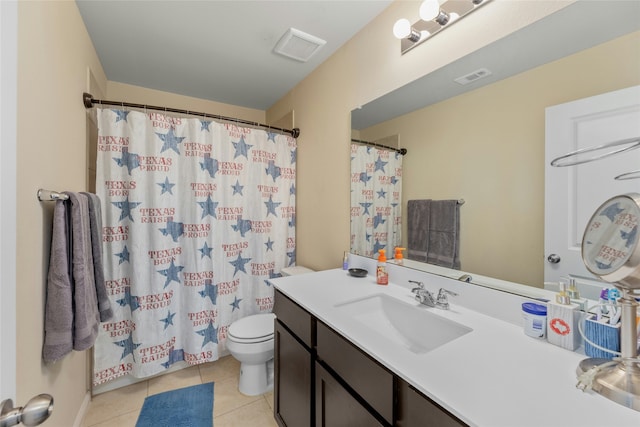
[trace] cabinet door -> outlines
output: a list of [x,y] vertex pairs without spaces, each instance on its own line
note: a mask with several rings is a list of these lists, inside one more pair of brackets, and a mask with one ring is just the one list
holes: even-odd
[[308,427],[312,425],[312,386],[311,377],[312,361],[310,352],[301,344],[295,338],[280,322],[276,320],[275,324],[274,371],[274,411],[276,420],[281,427]]
[[394,399],[393,395],[394,385],[393,375],[377,362],[357,348],[343,337],[319,321],[317,327],[317,358],[327,366],[358,395],[390,425],[393,421],[393,413]]
[[397,427],[456,427],[467,426],[465,424],[424,396],[403,380],[398,380],[398,404],[397,419],[395,425]]
[[316,389],[315,393],[316,407],[316,427],[363,427],[384,426],[345,389],[334,379],[332,375],[316,362],[315,370],[316,376]]

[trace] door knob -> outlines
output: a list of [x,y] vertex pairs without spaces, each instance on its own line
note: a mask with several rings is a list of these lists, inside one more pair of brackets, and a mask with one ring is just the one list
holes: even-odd
[[47,394],[41,394],[30,399],[24,407],[17,408],[13,408],[13,403],[11,399],[6,399],[0,403],[0,427],[10,427],[22,423],[26,426],[36,426],[44,422],[51,414],[53,410],[53,397]]
[[561,261],[561,257],[559,255],[555,254],[550,254],[547,258],[547,260],[549,263],[556,264],[560,262]]

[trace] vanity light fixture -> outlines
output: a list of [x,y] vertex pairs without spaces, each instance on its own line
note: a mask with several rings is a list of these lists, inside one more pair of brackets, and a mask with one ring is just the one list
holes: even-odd
[[409,20],[405,18],[400,19],[394,24],[393,31],[395,37],[401,40],[401,55],[414,48],[444,29],[449,27],[463,17],[476,10],[491,0],[424,0],[421,4],[419,10],[420,20],[411,25]]

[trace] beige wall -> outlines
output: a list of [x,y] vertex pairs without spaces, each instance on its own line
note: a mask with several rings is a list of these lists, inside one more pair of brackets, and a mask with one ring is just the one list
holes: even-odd
[[265,111],[242,107],[196,98],[184,96],[166,92],[131,85],[110,81],[107,84],[107,92],[106,96],[109,100],[135,103],[159,106],[165,106],[173,108],[212,114],[241,119],[259,123],[265,123]]
[[466,202],[461,209],[461,257],[463,270],[542,288],[544,279],[544,179],[545,107],[640,84],[640,31],[607,43],[434,105],[361,131],[362,139],[375,140],[383,136],[399,134],[401,146],[408,149],[408,155],[404,158],[403,205],[410,199],[431,198],[437,199],[463,198]]
[[86,90],[88,70],[89,66],[100,84],[107,85],[102,69],[74,2],[20,1],[18,8],[17,202],[17,397],[17,404],[23,405],[37,393],[49,393],[55,397],[55,409],[47,426],[71,427],[85,397],[88,372],[87,359],[85,352],[74,352],[55,364],[47,366],[42,363],[43,321],[46,276],[48,265],[53,203],[38,202],[35,192],[39,189],[86,191],[86,114],[81,99],[82,92]]
[[301,135],[298,139],[297,198],[297,263],[316,269],[334,268],[340,266],[342,252],[349,249],[349,167],[350,114],[351,110],[447,64],[572,3],[574,1],[521,1],[496,0],[436,37],[405,55],[400,54],[400,42],[392,36],[392,27],[396,20],[404,16],[415,22],[420,1],[396,1],[317,69],[267,111],[267,118],[282,116],[285,111],[295,110],[295,126],[301,128]]

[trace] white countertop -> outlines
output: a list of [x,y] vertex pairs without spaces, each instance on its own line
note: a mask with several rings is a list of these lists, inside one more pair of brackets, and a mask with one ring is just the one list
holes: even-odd
[[[336,304],[376,294],[383,293],[412,304],[418,305],[408,287],[391,282],[386,286],[377,285],[372,275],[362,278],[353,278],[345,271],[336,269],[315,273],[280,278],[271,280],[275,287],[378,361],[390,370],[469,425],[481,427],[574,427],[636,427],[640,426],[640,413],[611,401],[595,393],[582,391],[576,388],[576,368],[584,356],[527,336],[523,332],[522,327],[470,309],[456,303],[456,298],[450,298],[450,311],[430,308],[435,314],[449,318],[474,330],[427,353],[417,354],[397,345],[391,345],[383,336],[357,321],[343,308],[335,308]],[[418,280],[429,280],[428,272]],[[442,278],[433,278],[442,287]],[[464,293],[458,287],[455,292]]]

